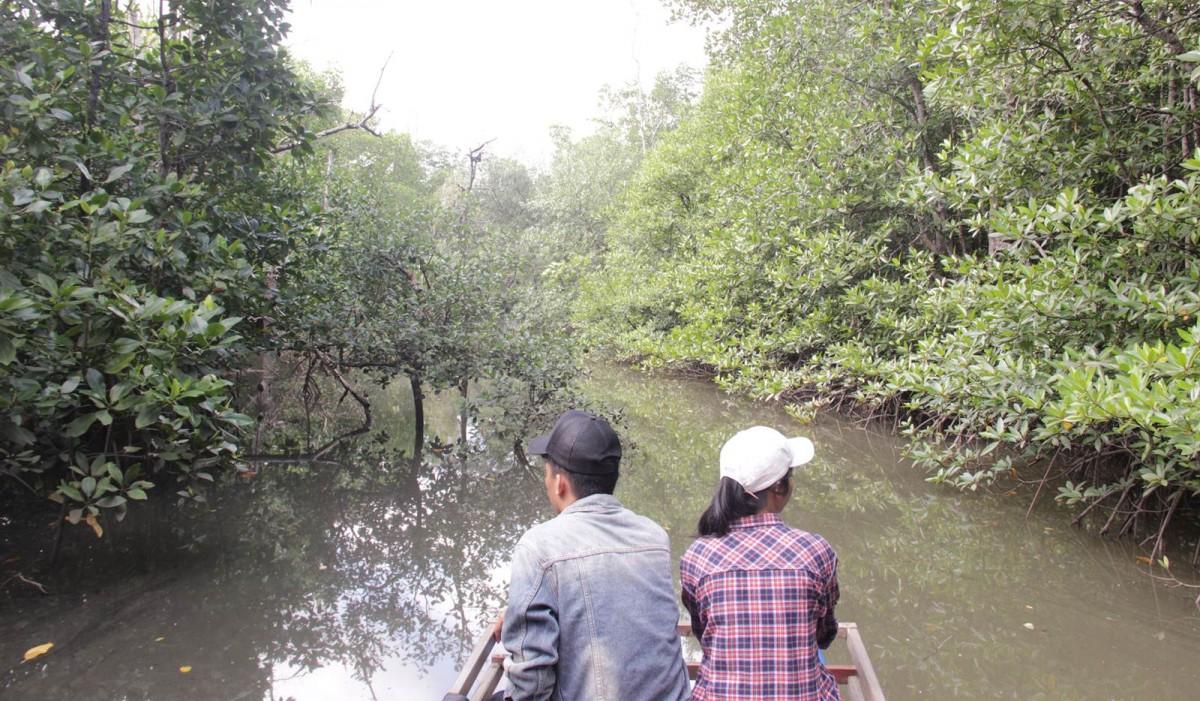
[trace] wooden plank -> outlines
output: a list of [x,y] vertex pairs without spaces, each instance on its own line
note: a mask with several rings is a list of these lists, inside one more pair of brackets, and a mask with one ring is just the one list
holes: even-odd
[[852,661],[859,671],[859,676],[863,689],[864,701],[885,701],[885,697],[872,665],[867,651],[855,624],[847,624],[847,645]]
[[[834,675],[839,685],[845,685],[848,698],[854,701],[886,701],[856,623],[840,623],[837,637],[846,640],[853,665],[826,665],[827,669]],[[489,626],[486,632],[481,636],[450,692],[469,696],[475,701],[482,701],[492,694],[503,675],[503,663],[505,656],[503,651],[493,652],[496,643],[492,636],[493,627]],[[681,621],[676,625],[679,636],[691,635],[690,621]],[[700,663],[687,662],[688,677],[694,680],[698,674]],[[490,662],[485,671],[483,666]],[[473,687],[476,693],[470,694]]]
[[453,693],[467,695],[488,658],[488,654],[496,643],[492,635],[493,627],[489,626],[478,640],[459,675],[450,690]]
[[487,701],[495,690],[504,672],[502,661],[498,662],[494,658],[480,677],[475,690],[470,697],[471,701]]
[[852,677],[847,680],[846,687],[843,693],[843,697],[845,701],[866,701],[864,696],[862,684],[857,677]]

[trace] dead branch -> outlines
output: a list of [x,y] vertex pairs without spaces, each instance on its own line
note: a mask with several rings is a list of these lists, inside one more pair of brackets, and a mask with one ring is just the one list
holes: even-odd
[[469,178],[467,184],[463,191],[469,193],[473,190],[473,186],[476,178],[478,166],[483,159],[483,152],[486,147],[496,140],[495,137],[484,142],[472,149],[468,150],[469,170]]
[[[377,93],[387,66],[393,54],[389,54],[380,70],[371,98],[371,105],[362,118],[357,121],[348,121],[343,124],[320,131],[313,136],[313,140],[319,140],[345,131],[360,130],[377,137],[383,136],[374,129],[370,123],[382,105],[377,103]],[[284,153],[293,149],[300,145],[299,140],[279,145],[271,149],[271,153],[276,154]]]
[[359,427],[335,437],[313,453],[313,460],[320,459],[323,455],[336,446],[349,438],[366,433],[371,429],[373,423],[371,409],[369,401],[353,389],[351,384],[341,375],[334,361],[323,353],[317,352],[323,369],[338,381],[349,395],[353,397],[361,406],[364,416],[363,424]]
[[43,594],[48,594],[46,588],[40,583],[24,576],[22,572],[17,572],[2,583],[0,583],[0,590],[4,589],[8,584],[14,580],[21,582],[36,588]]

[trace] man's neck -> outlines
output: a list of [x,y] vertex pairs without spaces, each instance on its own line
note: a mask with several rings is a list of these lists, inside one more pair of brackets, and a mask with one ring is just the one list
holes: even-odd
[[578,501],[578,498],[572,493],[568,492],[558,498],[560,499],[552,506],[555,508],[556,514],[560,514],[574,503]]

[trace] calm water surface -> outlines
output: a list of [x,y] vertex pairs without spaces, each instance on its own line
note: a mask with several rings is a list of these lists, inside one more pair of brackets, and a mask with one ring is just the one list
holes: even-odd
[[[60,585],[47,597],[0,600],[0,697],[18,699],[441,699],[467,646],[503,598],[510,548],[525,527],[551,516],[540,482],[491,445],[465,459],[431,452],[415,471],[406,458],[408,401],[402,386],[373,390],[378,430],[332,464],[307,467],[272,462],[253,479],[225,490],[224,501],[183,523],[120,532],[111,553],[81,541],[67,543]],[[618,427],[629,447],[617,495],[626,505],[661,522],[671,534],[676,558],[686,549],[715,482],[718,447],[733,431],[759,422],[814,438],[818,458],[798,475],[785,521],[828,537],[839,553],[842,596],[838,618],[858,623],[889,699],[1197,699],[1200,621],[1191,593],[1158,585],[1137,567],[1133,547],[1070,528],[1066,513],[1048,505],[1025,518],[1028,498],[959,493],[931,485],[902,459],[894,438],[832,420],[801,428],[778,407],[727,397],[709,384],[605,367],[597,369],[585,388],[592,403],[620,411]],[[431,432],[436,439],[454,434],[454,402],[448,399],[432,406]],[[53,640],[54,652],[30,664],[16,664],[26,648]],[[319,420],[327,432],[352,419],[334,415]],[[204,534],[184,550],[174,532]],[[300,441],[285,416],[280,442]]]

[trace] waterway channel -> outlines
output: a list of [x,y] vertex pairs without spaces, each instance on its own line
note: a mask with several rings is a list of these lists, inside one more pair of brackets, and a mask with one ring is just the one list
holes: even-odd
[[[181,523],[125,532],[111,549],[67,545],[59,577],[47,596],[0,599],[0,699],[364,699],[369,701],[441,699],[469,642],[503,600],[510,548],[525,527],[551,516],[540,483],[480,429],[478,450],[466,458],[431,449],[417,470],[405,458],[407,406],[402,384],[373,391],[377,427],[334,462],[312,466],[273,463],[229,488],[225,499]],[[899,442],[887,433],[829,418],[801,427],[778,406],[729,397],[707,383],[601,365],[585,383],[589,404],[612,411],[628,448],[617,498],[667,527],[677,559],[686,550],[715,482],[718,447],[734,430],[758,423],[810,436],[818,447],[815,462],[796,474],[796,490],[784,520],[825,536],[840,553],[841,619],[858,623],[889,699],[1196,699],[1200,620],[1192,592],[1165,586],[1149,577],[1135,547],[1068,526],[1068,515],[1047,501],[1026,518],[1029,495],[961,493],[929,483],[902,458]],[[430,437],[455,435],[454,397],[431,406]],[[24,649],[55,641],[51,654],[20,664]]]

